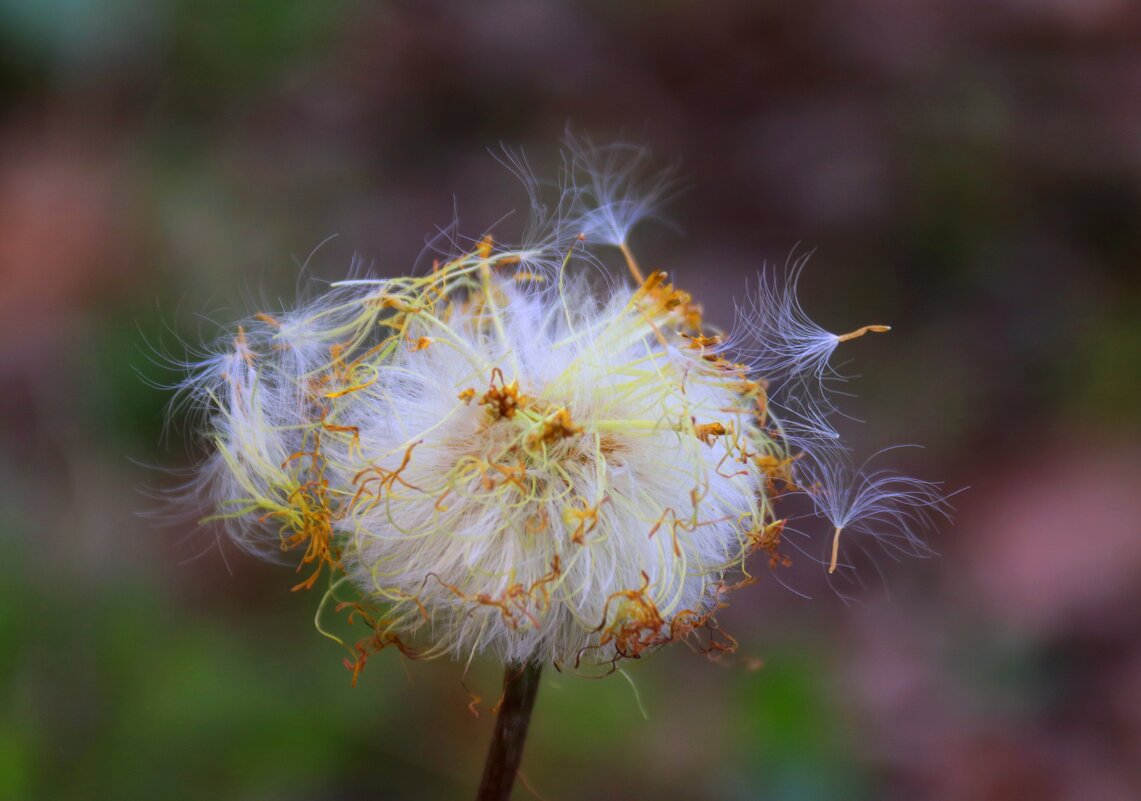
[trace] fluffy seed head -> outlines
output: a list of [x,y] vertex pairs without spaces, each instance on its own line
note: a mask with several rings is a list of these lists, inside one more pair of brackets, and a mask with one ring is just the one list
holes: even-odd
[[[570,669],[612,665],[681,639],[714,654],[733,648],[712,618],[730,590],[751,580],[745,564],[750,552],[764,550],[773,568],[788,561],[779,551],[784,522],[774,507],[775,498],[796,483],[794,463],[818,436],[774,415],[762,368],[773,360],[733,357],[723,336],[704,326],[700,306],[662,272],[640,273],[625,238],[654,198],[635,196],[627,181],[642,164],[619,166],[615,150],[607,155],[589,190],[560,200],[560,219],[586,221],[587,235],[567,244],[563,225],[546,240],[511,249],[484,238],[422,276],[345,281],[295,310],[254,316],[193,371],[183,386],[205,411],[209,454],[198,473],[197,489],[235,541],[256,552],[293,551],[299,555],[299,589],[327,585],[327,608],[345,610],[370,626],[348,663],[357,672],[371,653],[391,644],[410,656],[493,654],[507,662],[550,661]],[[767,340],[785,372],[819,376],[832,349],[795,330],[796,336]],[[633,282],[590,282],[578,267],[588,256],[591,231],[627,256]],[[888,522],[899,521],[863,495],[837,500],[836,481],[808,481],[805,492],[819,486],[824,514],[837,529],[868,508]],[[779,292],[774,305],[760,305],[751,324],[754,333],[800,321],[799,306]],[[873,477],[876,497],[914,508],[913,497]],[[824,410],[803,415],[823,428]]]

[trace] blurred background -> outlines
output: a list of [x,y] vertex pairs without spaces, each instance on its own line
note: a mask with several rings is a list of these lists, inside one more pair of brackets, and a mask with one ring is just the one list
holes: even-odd
[[[540,174],[553,175],[563,129],[645,143],[666,163],[679,160],[687,187],[666,210],[678,229],[646,227],[633,236],[642,264],[669,270],[705,302],[708,319],[725,322],[759,267],[815,248],[800,299],[833,331],[890,322],[894,332],[844,346],[854,382],[849,435],[861,453],[901,441],[928,446],[891,457],[916,474],[962,488],[955,523],[930,534],[937,559],[864,565],[864,585],[829,585],[823,570],[803,559],[780,576],[808,599],[769,578],[739,593],[722,623],[741,643],[740,658],[716,665],[679,647],[631,668],[648,720],[627,681],[545,677],[517,799],[1123,799],[1141,798],[1141,107],[1141,8],[1127,0],[609,2],[266,0],[0,0],[0,767],[0,799],[446,799],[473,795],[493,717],[471,715],[457,665],[377,655],[354,689],[339,650],[311,628],[317,595],[289,592],[291,572],[219,550],[209,537],[139,516],[157,506],[146,489],[170,484],[153,466],[185,466],[193,455],[185,426],[164,427],[165,384],[177,379],[151,352],[213,337],[228,322],[315,279],[343,276],[355,254],[383,275],[411,270],[428,235],[458,212],[463,232],[476,236],[526,199],[487,149],[519,145]],[[466,684],[494,701],[499,671],[478,664]]]

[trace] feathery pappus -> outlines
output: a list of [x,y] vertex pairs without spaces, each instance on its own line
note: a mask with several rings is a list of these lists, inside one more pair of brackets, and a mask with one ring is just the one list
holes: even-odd
[[[924,508],[943,508],[935,487],[877,473],[870,478],[831,467],[844,449],[826,420],[829,406],[803,389],[824,379],[830,355],[841,342],[887,326],[867,326],[833,336],[811,322],[794,298],[795,282],[761,281],[759,298],[744,312],[740,332],[724,333],[706,324],[699,300],[660,271],[642,271],[629,246],[628,234],[669,192],[669,176],[651,176],[638,188],[647,164],[641,149],[572,142],[552,206],[519,155],[506,159],[531,192],[532,216],[521,246],[504,245],[489,235],[457,247],[421,276],[344,280],[293,309],[258,313],[233,330],[213,355],[193,365],[181,388],[203,412],[207,456],[195,472],[194,496],[212,509],[208,519],[253,553],[294,553],[301,579],[294,589],[326,587],[322,608],[338,608],[369,627],[368,636],[350,647],[354,676],[373,652],[392,645],[412,657],[493,655],[507,663],[553,663],[565,669],[601,672],[679,640],[715,656],[735,646],[714,620],[733,590],[751,581],[750,554],[773,568],[783,565],[781,495],[812,496],[834,539],[830,569],[837,569],[842,529],[877,538],[879,530],[856,521],[887,522],[892,544],[921,548],[913,532]],[[602,278],[595,257],[609,247],[625,257],[628,276]],[[783,408],[780,386],[797,387]]]

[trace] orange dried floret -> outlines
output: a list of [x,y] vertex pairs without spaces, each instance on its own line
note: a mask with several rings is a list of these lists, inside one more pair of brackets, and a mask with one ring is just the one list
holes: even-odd
[[576,527],[572,533],[571,539],[574,543],[582,545],[585,541],[585,536],[593,531],[597,526],[601,506],[608,501],[608,496],[596,505],[588,505],[585,500],[578,498],[574,499],[580,506],[568,506],[564,508],[563,513],[564,521],[569,524],[576,523]]
[[[794,456],[778,458],[770,454],[753,456],[754,464],[762,470],[766,477],[766,490],[770,497],[775,497],[785,490],[795,488],[792,473],[792,466],[798,457]],[[783,486],[777,486],[779,481]]]
[[[383,491],[391,492],[397,482],[409,489],[421,492],[420,488],[408,482],[401,476],[410,463],[412,452],[423,440],[408,445],[401,463],[396,469],[391,470],[374,464],[357,473],[353,478],[353,485],[359,487],[348,507],[353,508],[357,502],[366,496],[371,496],[370,506],[374,506],[380,502]],[[369,486],[375,484],[375,490],[369,490]]]
[[694,433],[697,438],[707,445],[712,446],[716,438],[725,435],[727,431],[725,425],[719,422],[711,422],[713,423],[697,424],[694,425]]
[[550,416],[543,420],[538,430],[534,432],[528,437],[527,446],[533,450],[543,445],[552,445],[564,439],[572,437],[582,433],[584,428],[574,423],[567,408],[563,407]]
[[339,553],[334,544],[334,536],[332,527],[333,513],[329,506],[327,494],[328,486],[325,480],[308,481],[298,487],[288,496],[289,509],[268,513],[261,520],[282,519],[280,532],[282,552],[305,546],[305,551],[297,567],[297,571],[301,572],[305,565],[316,564],[314,572],[304,581],[294,586],[291,590],[311,589],[326,565],[333,569],[340,569]]
[[[643,585],[635,590],[620,590],[610,595],[604,608],[604,618],[598,629],[602,634],[599,640],[599,647],[613,643],[617,654],[624,658],[637,658],[648,649],[669,641],[670,637],[664,631],[666,624],[653,600],[648,595],[649,575],[643,570]],[[616,602],[613,619],[608,627],[606,622],[611,606]]]
[[750,548],[763,550],[768,554],[770,569],[791,566],[792,560],[788,555],[780,552],[781,539],[787,520],[781,519],[752,529],[746,532],[746,540]]
[[[520,394],[517,380],[507,384],[500,368],[493,368],[491,381],[488,391],[480,398],[480,403],[486,407],[493,420],[510,419],[514,417],[518,409],[525,405],[527,401],[526,397]],[[496,386],[495,382],[498,375],[500,385]]]

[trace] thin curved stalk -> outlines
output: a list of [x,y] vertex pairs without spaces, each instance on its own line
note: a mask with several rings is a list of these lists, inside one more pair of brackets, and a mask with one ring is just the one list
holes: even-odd
[[486,760],[482,779],[476,801],[507,801],[510,796],[521,759],[540,679],[541,665],[530,663],[523,665],[508,665],[505,672],[503,697],[499,710],[493,737]]

